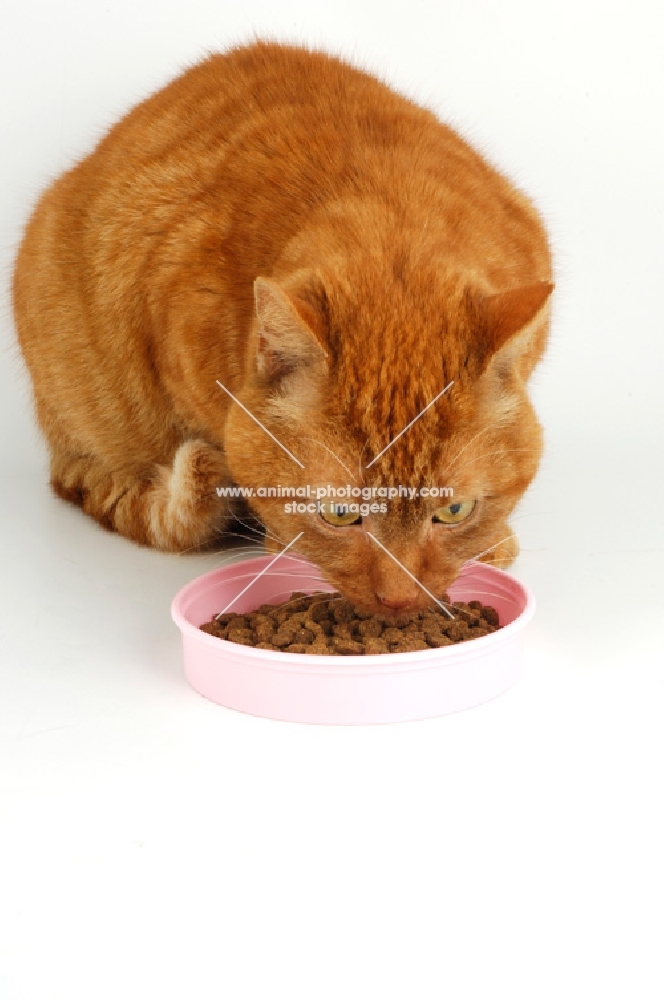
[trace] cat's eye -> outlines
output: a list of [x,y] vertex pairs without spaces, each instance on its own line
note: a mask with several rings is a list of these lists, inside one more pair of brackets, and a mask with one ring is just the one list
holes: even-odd
[[362,523],[362,515],[352,512],[346,510],[343,504],[336,505],[332,503],[327,508],[325,504],[320,505],[320,515],[322,519],[332,526],[339,527],[358,524]]
[[452,525],[457,524],[467,519],[473,511],[476,505],[476,500],[472,499],[462,499],[453,502],[445,506],[437,508],[433,515],[432,519],[434,523],[442,523],[448,525]]

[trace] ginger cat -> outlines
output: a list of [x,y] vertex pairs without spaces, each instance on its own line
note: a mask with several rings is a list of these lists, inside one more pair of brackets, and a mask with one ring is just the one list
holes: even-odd
[[292,549],[316,563],[326,579],[367,612],[428,607],[472,557],[509,566],[518,547],[506,520],[535,474],[542,449],[541,429],[526,393],[527,379],[546,347],[552,265],[544,227],[530,202],[447,126],[376,79],[336,58],[301,47],[259,42],[208,58],[128,113],[83,161],[60,177],[43,195],[30,219],[17,258],[12,289],[18,338],[32,378],[37,418],[50,448],[52,489],[106,526],[142,544],[176,552],[220,543],[234,513],[218,486],[449,486],[454,496],[395,498],[366,514],[334,509],[330,501],[303,512],[286,510],[283,498],[254,496],[248,503],[266,527],[268,549],[277,552],[302,533]]

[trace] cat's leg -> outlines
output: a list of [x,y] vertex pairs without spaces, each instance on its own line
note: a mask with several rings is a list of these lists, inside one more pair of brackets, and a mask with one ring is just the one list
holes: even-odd
[[155,464],[143,470],[124,468],[111,470],[95,456],[54,451],[51,463],[51,486],[58,496],[77,504],[103,526],[137,542],[165,551],[180,551],[206,547],[221,539],[224,526],[232,515],[227,499],[217,496],[216,487],[228,485],[231,481],[223,452],[202,440],[190,440],[180,445],[170,466]]

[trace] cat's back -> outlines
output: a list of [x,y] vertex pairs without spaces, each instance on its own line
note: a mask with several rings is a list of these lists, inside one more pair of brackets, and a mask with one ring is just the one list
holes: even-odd
[[[134,108],[106,134],[93,151],[46,192],[33,214],[21,252],[22,274],[40,274],[50,297],[77,272],[90,302],[117,327],[145,330],[144,299],[137,290],[149,284],[153,320],[165,301],[163,290],[173,288],[174,272],[203,274],[207,285],[210,265],[239,327],[246,322],[252,305],[251,286],[257,274],[271,275],[283,249],[315,219],[330,219],[341,234],[352,224],[353,204],[359,205],[353,239],[391,247],[395,234],[416,260],[435,259],[452,270],[475,272],[485,286],[498,288],[547,278],[551,268],[545,231],[532,204],[458,135],[428,111],[394,92],[379,80],[331,55],[301,47],[258,42],[206,58]],[[369,226],[357,221],[367,205],[377,206]],[[15,295],[22,298],[24,280],[15,280]]]
[[[154,208],[165,217],[173,206],[196,199],[204,203],[246,205],[255,219],[263,212],[295,218],[327,201],[346,196],[377,197],[403,210],[423,202],[444,209],[451,199],[496,207],[508,205],[513,217],[522,212],[525,224],[537,220],[531,204],[454,131],[438,121],[434,114],[398,94],[375,77],[323,52],[264,41],[208,57],[132,110],[116,125],[80,166],[76,185],[85,198],[97,198],[108,187],[125,196],[125,204],[142,215]],[[459,203],[449,214],[459,216]]]
[[[131,161],[152,160],[185,150],[208,151],[216,161],[229,149],[258,154],[278,150],[293,154],[300,152],[298,141],[306,139],[308,151],[314,160],[321,149],[353,157],[359,143],[393,148],[416,131],[436,124],[433,115],[392,91],[389,87],[371,75],[321,51],[274,43],[260,42],[208,57],[130,111],[96,148],[116,168]],[[459,153],[465,146],[450,130],[445,130]]]
[[401,219],[401,231],[420,229],[425,222],[438,230],[448,254],[457,255],[460,268],[472,267],[482,247],[491,246],[496,263],[495,281],[501,281],[501,261],[508,262],[504,276],[518,281],[548,271],[548,250],[544,230],[531,203],[465,141],[430,112],[398,94],[375,77],[325,53],[294,46],[260,42],[208,57],[128,113],[75,170],[65,198],[76,201],[76,215],[87,215],[93,223],[91,231],[106,230],[106,246],[114,235],[120,243],[135,242],[143,234],[149,248],[155,234],[169,231],[195,210],[203,225],[214,226],[217,233],[246,246],[250,269],[266,271],[282,246],[307,223],[313,213],[343,199],[376,200]]

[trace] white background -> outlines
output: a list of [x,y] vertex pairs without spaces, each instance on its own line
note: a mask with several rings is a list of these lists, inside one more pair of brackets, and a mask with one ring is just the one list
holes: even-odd
[[[0,22],[0,250],[2,257],[0,404],[2,411],[0,719],[0,996],[5,1000],[68,1000],[362,997],[661,998],[664,888],[662,775],[664,754],[664,675],[662,594],[663,246],[662,20],[657,2],[423,2],[204,0],[4,0]],[[368,728],[328,728],[271,722],[227,711],[197,696],[183,681],[179,637],[168,613],[172,596],[186,581],[219,563],[220,556],[179,557],[147,551],[106,533],[47,489],[47,461],[32,418],[28,384],[15,346],[7,288],[20,230],[39,191],[91,147],[124,111],[209,51],[250,39],[252,34],[303,41],[354,59],[451,122],[534,198],[549,225],[556,265],[553,336],[531,390],[546,431],[546,456],[516,520],[523,551],[513,570],[538,597],[523,677],[507,694],[479,708],[428,722]]]

